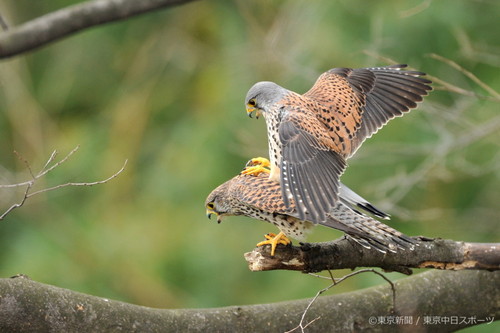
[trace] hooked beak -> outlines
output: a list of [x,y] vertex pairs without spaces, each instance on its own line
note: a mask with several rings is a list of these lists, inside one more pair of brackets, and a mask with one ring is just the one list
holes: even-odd
[[222,216],[214,211],[209,209],[208,210],[207,208],[206,213],[207,216],[210,220],[212,215],[218,216],[217,217],[217,223],[221,224],[222,218],[224,216]]
[[252,114],[255,112],[256,119],[260,119],[259,118],[262,113],[262,111],[258,108],[247,106],[246,109],[247,113],[250,118],[252,118]]

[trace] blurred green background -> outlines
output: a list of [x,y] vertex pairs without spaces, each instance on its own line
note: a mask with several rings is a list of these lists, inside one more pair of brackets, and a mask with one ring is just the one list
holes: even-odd
[[[55,149],[60,159],[79,144],[80,148],[69,160],[36,183],[36,189],[68,182],[95,181],[109,177],[128,159],[126,170],[108,184],[91,187],[69,187],[30,198],[26,204],[0,221],[0,277],[23,273],[40,282],[141,305],[166,308],[206,307],[273,302],[313,296],[329,282],[295,272],[250,273],[242,256],[275,227],[246,218],[231,217],[219,225],[205,217],[204,199],[213,188],[238,173],[248,158],[267,155],[265,122],[247,118],[243,102],[247,91],[256,81],[271,80],[297,92],[306,92],[320,73],[334,67],[363,67],[403,63],[443,80],[417,110],[391,123],[361,147],[342,179],[345,183],[393,216],[391,225],[408,234],[477,242],[498,242],[500,141],[499,95],[480,86],[460,70],[432,56],[436,54],[453,61],[474,74],[491,89],[500,91],[500,5],[495,1],[360,1],[220,1],[201,1],[94,28],[55,43],[31,53],[0,61],[0,184],[11,184],[31,179],[25,163],[12,152],[17,151],[37,173]],[[4,0],[0,5],[0,14],[13,26],[79,1]],[[383,283],[377,276],[366,274],[350,279],[329,292],[338,293]],[[24,188],[12,189],[0,189],[1,213],[22,198]],[[341,236],[340,232],[317,227],[309,241],[326,241]],[[451,86],[463,89],[458,92],[449,91]],[[396,273],[388,275],[394,279],[402,277]]]

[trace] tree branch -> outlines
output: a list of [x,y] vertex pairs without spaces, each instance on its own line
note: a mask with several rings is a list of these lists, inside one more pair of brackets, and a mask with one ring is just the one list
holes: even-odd
[[494,243],[489,244],[458,242],[450,240],[437,239],[431,240],[427,239],[420,241],[414,250],[400,250],[396,253],[389,253],[384,254],[374,250],[364,248],[346,238],[342,238],[335,241],[323,243],[305,244],[299,247],[279,245],[274,257],[270,255],[269,246],[257,247],[251,252],[245,254],[250,270],[255,271],[278,270],[276,269],[295,270],[305,272],[316,272],[328,270],[362,267],[379,267],[388,271],[396,271],[406,274],[411,274],[411,268],[434,268],[448,270],[462,270],[466,269],[485,270],[500,270],[500,243]]
[[[443,90],[448,91],[466,96],[474,97],[478,99],[494,101],[495,102],[500,102],[500,94],[480,80],[473,74],[451,60],[435,54],[430,54],[429,57],[443,62],[462,73],[488,92],[491,94],[487,95],[478,94],[473,91],[464,89],[443,80],[437,77],[428,74],[425,76],[433,82],[433,90]],[[374,58],[381,60],[390,64],[397,64],[398,62],[390,58],[384,57],[370,51],[364,49],[363,53]],[[436,84],[441,84],[441,86],[436,86]]]
[[[328,271],[330,276],[329,278],[332,282],[332,284],[328,286],[317,292],[317,293],[310,301],[303,313],[300,321],[298,326],[289,331],[284,333],[291,333],[299,329],[303,332],[305,328],[321,317],[317,317],[310,321],[305,324],[305,319],[308,312],[312,305],[315,303],[319,296],[335,286],[351,277],[359,274],[366,273],[370,272],[378,275],[388,282],[391,287],[392,301],[392,307],[389,311],[393,313],[395,311],[394,307],[396,303],[396,291],[394,283],[390,280],[383,274],[373,269],[364,269],[355,271],[342,277],[337,279],[333,277],[332,271]],[[328,278],[328,277],[317,275],[313,273],[308,274],[321,278]]]
[[457,63],[451,60],[437,54],[432,53],[428,56],[444,63],[445,63],[456,70],[462,73],[474,82],[479,86],[488,92],[496,101],[500,101],[500,94],[491,87],[486,84],[480,80],[477,76],[470,72],[465,69]]
[[[105,331],[144,332],[284,332],[297,326],[310,300],[303,300],[266,304],[205,309],[154,309],[105,299],[35,282],[23,277],[0,279],[0,332],[101,332]],[[448,332],[500,318],[500,309],[497,303],[500,298],[500,273],[483,271],[431,271],[395,282],[396,296],[395,312],[393,308],[391,287],[387,284],[354,292],[337,295],[319,297],[308,310],[306,321],[311,321],[319,317],[307,327],[307,332],[339,332],[361,331],[367,329],[377,332],[398,332],[402,330]],[[406,324],[397,325],[385,323],[383,319],[406,318]],[[432,316],[443,320],[431,323],[425,320]]]
[[191,0],[93,0],[59,10],[40,17],[16,27],[11,27],[0,35],[0,58],[6,58],[29,51],[79,31],[98,25],[121,20],[144,13],[192,1]]
[[21,155],[15,152],[18,156],[25,164],[31,175],[32,179],[24,182],[13,184],[0,185],[0,189],[5,188],[10,188],[26,186],[23,197],[21,201],[10,206],[4,213],[0,214],[0,221],[4,219],[11,211],[24,205],[27,199],[33,196],[43,193],[70,186],[92,186],[106,183],[115,178],[123,172],[127,163],[127,159],[120,169],[112,175],[105,179],[92,182],[70,182],[45,188],[32,192],[31,191],[37,180],[38,180],[64,163],[80,148],[77,146],[61,160],[51,165],[50,165],[55,159],[57,155],[57,150],[53,151],[47,162],[45,164],[43,168],[35,175],[28,161],[24,159]]

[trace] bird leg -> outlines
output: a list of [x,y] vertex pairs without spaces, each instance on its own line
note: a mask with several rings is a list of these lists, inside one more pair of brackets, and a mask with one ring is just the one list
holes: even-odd
[[269,233],[264,236],[267,240],[260,242],[255,246],[260,246],[267,245],[267,244],[271,245],[271,256],[274,256],[277,245],[280,244],[286,245],[291,244],[291,242],[286,236],[283,232],[281,232],[277,234],[277,235],[273,233]]
[[269,167],[270,167],[270,163],[268,159],[261,157],[256,157],[258,158],[253,158],[247,162],[247,163],[241,174],[248,175],[257,176],[264,172],[264,173],[268,173],[270,172]]

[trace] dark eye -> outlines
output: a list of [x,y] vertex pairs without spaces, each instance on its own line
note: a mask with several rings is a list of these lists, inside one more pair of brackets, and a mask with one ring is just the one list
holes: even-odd
[[256,102],[255,99],[251,99],[248,101],[248,105],[252,107],[255,107],[256,106]]
[[213,210],[214,208],[214,203],[212,202],[209,203],[205,206],[209,209]]

